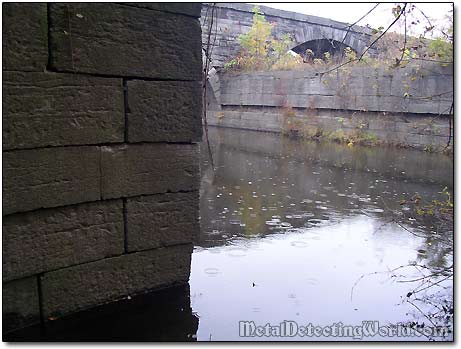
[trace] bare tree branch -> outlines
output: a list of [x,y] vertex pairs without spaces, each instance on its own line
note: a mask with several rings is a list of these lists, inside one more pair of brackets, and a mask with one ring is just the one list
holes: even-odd
[[395,23],[397,23],[401,16],[405,11],[406,9],[407,4],[406,2],[403,8],[402,8],[400,12],[396,17],[392,23],[385,29],[381,35],[374,40],[363,52],[358,59],[360,61],[363,57],[369,50],[372,46],[373,47],[376,42],[380,40]]
[[[348,26],[347,25],[347,31],[341,43],[343,44],[346,38],[350,31],[353,27],[354,26],[366,17],[374,10],[378,7],[379,3],[378,3],[364,15],[362,17],[352,24]],[[345,28],[342,29],[345,29],[346,27]]]
[[[217,4],[213,3],[211,9],[211,19],[209,19],[209,23],[207,33],[207,40],[205,52],[205,62],[203,70],[202,83],[202,106],[203,120],[208,151],[209,153],[210,161],[213,171],[215,170],[212,152],[209,140],[208,130],[207,115],[207,89],[208,75],[211,58],[210,50],[211,40],[211,35],[216,9],[216,5]],[[205,21],[208,19],[206,17]],[[216,40],[216,33],[215,38]]]

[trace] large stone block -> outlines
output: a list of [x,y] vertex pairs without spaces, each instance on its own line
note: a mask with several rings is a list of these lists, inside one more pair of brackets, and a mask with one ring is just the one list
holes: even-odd
[[44,274],[41,280],[42,284],[43,303],[43,314],[47,317],[58,317],[76,311],[82,310],[93,306],[120,299],[125,296],[138,294],[156,288],[179,283],[187,283],[189,276],[192,245],[179,245],[170,247],[124,255],[67,268]]
[[124,250],[124,236],[123,205],[121,200],[115,201],[98,202],[36,211],[11,215],[3,218],[3,280],[6,281],[60,268],[122,254]]
[[48,44],[47,3],[2,3],[3,13],[2,17],[3,21],[2,47],[3,59],[2,66],[4,70],[31,71],[43,71],[46,67],[48,59]]
[[199,82],[158,82],[134,80],[127,83],[128,93],[128,111],[127,115],[128,125],[128,142],[160,142],[164,141],[171,142],[200,142],[202,134],[201,112],[202,108],[202,90]]
[[172,2],[168,3],[162,2],[151,2],[149,3],[124,3],[124,5],[144,8],[154,10],[174,13],[188,15],[196,18],[200,18],[201,14],[201,3],[178,3]]
[[60,71],[66,71],[94,73],[133,77],[143,77],[188,80],[201,80],[202,57],[201,48],[201,28],[198,20],[187,16],[164,13],[160,14],[156,11],[124,5],[103,3],[50,3],[51,66]]
[[6,72],[3,76],[3,145],[4,149],[29,148],[51,146],[124,142],[124,112],[123,89],[121,79],[100,78],[73,74],[39,73],[28,73]]
[[89,201],[95,201],[100,199],[100,152],[97,146],[82,146],[80,147],[46,148],[29,150],[17,150],[3,153],[3,215],[42,208],[60,206]]
[[191,192],[189,193],[172,193],[149,196],[143,196],[127,200],[126,206],[127,224],[126,232],[127,240],[127,248],[128,252],[145,250],[170,245],[189,243],[193,242],[198,234],[200,228],[198,219],[199,215],[199,196],[198,192]]
[[17,280],[7,283],[3,283],[2,304],[3,333],[21,328],[40,322],[39,296],[38,293],[38,281],[36,276],[28,278]]
[[116,146],[108,146],[102,147],[102,159],[101,163],[102,173],[102,195],[104,199],[135,196],[169,192],[188,191],[197,190],[199,186],[199,147],[195,144],[135,144]]

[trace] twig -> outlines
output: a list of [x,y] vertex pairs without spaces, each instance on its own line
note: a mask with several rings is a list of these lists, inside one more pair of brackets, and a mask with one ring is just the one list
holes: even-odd
[[[379,3],[378,3],[364,15],[359,19],[352,24],[351,24],[348,26],[347,27],[347,31],[341,43],[343,44],[346,38],[353,26],[354,26],[362,20],[367,16],[374,10],[375,10]],[[345,29],[346,27],[345,28],[342,29]]]
[[[211,18],[209,21],[207,36],[207,42],[205,52],[205,62],[202,80],[202,106],[203,120],[207,145],[208,150],[212,169],[215,171],[214,163],[213,158],[211,147],[209,140],[208,130],[207,115],[207,87],[209,67],[210,59],[211,61],[210,48],[211,34],[213,25],[216,8],[216,4],[213,2],[211,10]],[[216,34],[215,37],[216,40]]]
[[405,55],[406,48],[407,42],[407,15],[405,12],[404,19],[404,42],[402,50],[402,54],[399,60],[397,60],[395,67],[399,66],[403,59]]
[[449,113],[449,137],[446,145],[444,149],[445,151],[448,148],[451,142],[452,126],[452,117],[451,117],[454,106],[454,102],[452,102]]
[[406,2],[404,6],[404,7],[396,17],[395,19],[379,37],[378,37],[365,49],[361,55],[358,60],[360,61],[363,57],[376,42],[380,40],[395,23],[399,20],[401,16],[405,11],[407,4]]
[[357,61],[361,61],[364,56],[387,32],[400,18],[401,16],[404,12],[406,8],[407,4],[405,3],[404,7],[396,17],[394,21],[380,34],[380,36],[375,39],[362,53],[359,58],[352,59],[326,71],[320,72],[315,73],[314,76],[323,76],[323,75],[338,69],[346,65]]
[[436,325],[420,308],[411,301],[407,299],[407,302],[413,306],[425,317],[429,320],[434,327],[438,327]]

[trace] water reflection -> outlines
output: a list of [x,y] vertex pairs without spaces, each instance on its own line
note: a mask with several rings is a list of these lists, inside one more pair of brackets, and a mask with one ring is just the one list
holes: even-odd
[[[450,158],[408,150],[369,148],[350,148],[334,144],[325,145],[289,139],[272,134],[224,129],[210,129],[217,172],[213,173],[203,152],[201,196],[201,235],[192,258],[191,291],[192,308],[200,317],[198,340],[239,340],[238,326],[239,320],[252,320],[261,325],[293,319],[304,324],[328,325],[340,321],[346,324],[358,324],[365,320],[379,320],[384,325],[422,318],[403,298],[408,293],[408,284],[395,282],[388,272],[363,278],[350,296],[355,282],[364,274],[388,270],[410,263],[424,263],[431,267],[445,267],[452,263],[452,248],[445,238],[435,235],[429,226],[418,226],[403,213],[396,222],[391,210],[405,211],[398,201],[417,192],[423,197],[432,198],[445,186],[452,190],[452,162]],[[401,270],[410,278],[416,272],[416,268]],[[450,279],[443,285],[452,286]],[[445,296],[451,291],[444,288]]]
[[3,335],[4,341],[123,341],[195,341],[199,320],[197,316],[192,311],[190,304],[190,291],[188,285],[174,287],[138,296],[118,302],[100,306],[87,311],[74,314],[55,321],[48,322],[43,326],[35,326]]
[[[193,254],[190,287],[178,287],[103,306],[48,323],[43,329],[38,326],[4,335],[4,341],[130,341],[259,340],[347,340],[351,339],[326,337],[239,338],[239,320],[254,321],[257,325],[276,324],[286,320],[297,321],[299,325],[330,325],[341,322],[345,325],[356,325],[365,320],[379,321],[381,326],[409,321],[427,322],[418,310],[405,301],[410,285],[398,282],[400,275],[416,279],[429,270],[439,270],[454,263],[450,232],[439,231],[431,220],[419,224],[406,214],[408,208],[399,201],[417,192],[423,197],[431,198],[446,186],[451,192],[453,185],[452,159],[446,157],[407,150],[348,147],[332,144],[325,145],[292,140],[272,134],[224,129],[210,129],[217,170],[215,174],[208,164],[206,152],[202,152],[201,215],[202,230]],[[437,285],[438,297],[452,300],[452,279],[448,279]],[[403,338],[367,337],[368,340],[426,340],[425,337]],[[399,211],[401,215],[390,214],[391,209]]]

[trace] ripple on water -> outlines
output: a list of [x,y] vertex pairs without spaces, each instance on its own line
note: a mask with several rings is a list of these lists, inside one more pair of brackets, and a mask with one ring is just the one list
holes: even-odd
[[269,226],[277,226],[279,224],[280,220],[272,220],[270,221],[266,221],[265,224]]
[[292,241],[290,244],[291,246],[299,248],[304,248],[308,246],[308,244],[306,242],[302,241]]
[[205,274],[206,274],[211,277],[215,277],[221,273],[219,269],[217,268],[207,268],[205,269],[204,270]]
[[372,213],[383,213],[384,211],[383,209],[379,208],[366,208],[368,209],[364,209],[364,211]]
[[229,248],[228,251],[227,255],[231,257],[245,257],[247,254],[245,249],[239,248]]
[[319,219],[310,219],[309,218],[308,223],[316,225],[319,225],[324,223],[324,221]]

